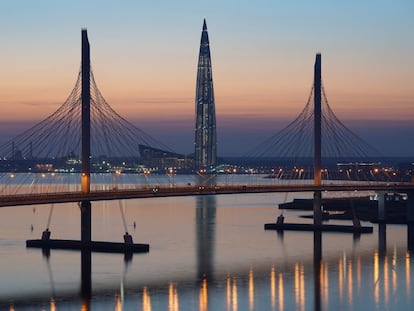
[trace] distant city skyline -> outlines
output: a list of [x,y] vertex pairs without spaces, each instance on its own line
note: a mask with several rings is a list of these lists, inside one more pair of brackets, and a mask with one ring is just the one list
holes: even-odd
[[10,138],[54,112],[65,100],[75,83],[80,64],[79,32],[82,27],[87,27],[91,46],[91,61],[97,84],[109,104],[123,116],[156,138],[168,144],[177,152],[192,153],[194,146],[194,105],[200,25],[205,17],[208,22],[212,52],[217,122],[218,156],[240,155],[293,120],[305,105],[312,83],[313,60],[317,51],[323,54],[322,78],[330,105],[340,119],[357,134],[377,147],[386,156],[414,156],[414,146],[409,143],[414,133],[414,53],[413,30],[414,2],[408,0],[386,1],[349,1],[342,3],[327,1],[297,1],[290,3],[279,1],[211,1],[207,4],[193,1],[156,1],[152,2],[130,1],[73,1],[67,2],[18,0],[0,2],[0,37],[2,41],[0,85],[0,142]]

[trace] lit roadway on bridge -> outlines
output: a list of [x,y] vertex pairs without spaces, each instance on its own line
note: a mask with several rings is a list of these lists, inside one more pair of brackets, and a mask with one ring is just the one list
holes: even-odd
[[338,184],[324,184],[320,186],[315,186],[311,184],[307,185],[243,185],[197,186],[152,187],[132,189],[123,189],[99,191],[93,191],[87,194],[79,192],[67,192],[36,194],[0,195],[0,207],[24,205],[43,204],[74,202],[79,202],[84,200],[95,201],[145,198],[204,195],[228,194],[251,193],[290,192],[338,191],[342,191],[346,192],[353,191],[378,191],[401,192],[409,192],[414,191],[414,183],[366,183]]

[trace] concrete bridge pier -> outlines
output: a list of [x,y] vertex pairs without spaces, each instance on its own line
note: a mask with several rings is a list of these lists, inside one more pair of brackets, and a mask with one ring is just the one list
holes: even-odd
[[313,201],[313,213],[314,225],[317,226],[321,226],[322,224],[322,208],[321,210],[322,202],[322,196],[321,191],[316,191],[314,192]]
[[382,223],[385,222],[385,217],[386,215],[385,210],[386,212],[385,205],[385,197],[387,192],[383,191],[379,191],[377,194],[378,198],[378,207],[377,216],[378,222]]

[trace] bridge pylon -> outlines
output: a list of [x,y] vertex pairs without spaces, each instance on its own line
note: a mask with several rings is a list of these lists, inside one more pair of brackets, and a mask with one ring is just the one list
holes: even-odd
[[281,231],[285,230],[306,231],[311,231],[318,232],[325,231],[358,233],[373,233],[373,227],[364,227],[360,225],[358,219],[353,219],[353,226],[331,225],[322,224],[322,191],[320,190],[322,185],[322,103],[322,92],[321,65],[322,61],[320,53],[317,52],[314,67],[314,83],[313,87],[314,107],[314,141],[314,187],[318,190],[314,190],[313,199],[313,224],[291,223],[284,223],[284,217],[280,216],[277,219],[275,223],[271,223],[265,224],[264,228],[270,230],[276,230]]
[[[90,166],[91,152],[91,101],[90,82],[91,78],[90,61],[90,47],[86,29],[82,29],[81,33],[82,37],[82,66],[81,71],[82,85],[81,102],[82,107],[81,114],[82,156],[81,177],[81,197],[86,198],[81,200],[80,204],[81,220],[81,240],[66,240],[50,239],[50,231],[47,229],[40,240],[26,240],[26,247],[35,247],[45,249],[69,249],[86,251],[111,252],[123,253],[128,254],[128,259],[132,253],[143,252],[149,252],[149,244],[134,244],[130,235],[126,232],[124,236],[124,243],[92,241],[91,232],[92,219],[91,206],[91,199],[86,199],[91,193],[90,184],[91,164]],[[84,256],[86,263],[90,260],[90,256]]]
[[[314,186],[321,186],[322,181],[321,166],[321,162],[322,126],[322,93],[321,70],[321,54],[317,53],[314,68],[314,136]],[[314,220],[314,224],[318,226],[322,224],[322,210],[321,212],[322,196],[321,191],[314,191],[313,206]]]
[[[81,63],[82,83],[82,92],[81,96],[82,102],[81,118],[82,138],[82,152],[81,156],[82,160],[81,169],[81,189],[82,193],[86,194],[90,193],[90,158],[91,154],[90,141],[90,103],[91,99],[90,92],[90,47],[86,29],[82,29],[82,59]],[[83,200],[80,205],[81,219],[81,241],[86,243],[91,241],[91,202],[87,200]]]

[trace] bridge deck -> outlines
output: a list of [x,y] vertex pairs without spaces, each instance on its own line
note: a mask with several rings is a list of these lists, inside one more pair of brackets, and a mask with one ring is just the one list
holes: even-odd
[[141,198],[164,197],[223,194],[254,193],[285,192],[302,192],[325,191],[342,191],[346,192],[353,191],[378,191],[405,192],[414,190],[414,184],[406,183],[391,184],[385,183],[354,183],[341,185],[337,184],[328,184],[319,186],[309,185],[237,185],[215,186],[188,186],[166,187],[127,189],[108,190],[102,191],[93,191],[87,194],[80,192],[63,192],[57,193],[6,195],[0,196],[0,207],[11,206],[55,203],[78,202],[85,200],[93,201],[126,199]]

